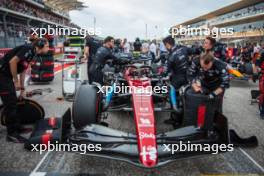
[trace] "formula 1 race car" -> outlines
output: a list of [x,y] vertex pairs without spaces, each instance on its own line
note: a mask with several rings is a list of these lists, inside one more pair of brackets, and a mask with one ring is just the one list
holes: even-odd
[[[230,75],[231,74],[233,77],[234,78],[238,80],[245,80],[247,81],[252,78],[253,74],[253,66],[251,62],[249,61],[245,62],[241,61],[242,60],[238,57],[234,57],[230,62],[229,68],[230,67],[232,67]],[[233,74],[232,75],[232,71],[236,71],[238,73]]]
[[[259,144],[255,136],[243,139],[238,136],[234,130],[229,130],[227,117],[217,111],[218,100],[208,100],[206,95],[194,93],[191,88],[186,87],[176,90],[172,86],[168,77],[163,75],[163,68],[156,68],[155,70],[150,66],[145,64],[150,60],[144,56],[135,58],[131,57],[122,56],[125,60],[116,65],[114,72],[104,72],[105,77],[104,81],[106,85],[89,84],[86,82],[82,83],[76,94],[73,104],[72,113],[72,119],[75,130],[66,141],[71,144],[101,144],[102,150],[99,152],[86,151],[88,155],[102,157],[124,161],[143,167],[152,168],[166,164],[177,159],[190,157],[207,154],[211,154],[212,150],[200,150],[188,151],[176,150],[174,146],[179,144],[192,145],[190,144],[211,146],[218,145],[228,145],[250,147],[255,147]],[[125,132],[110,128],[105,125],[100,123],[107,113],[112,111],[128,111],[133,114],[135,123],[136,134]],[[182,115],[183,119],[182,125],[174,130],[158,134],[156,131],[156,119],[155,112],[167,112],[174,114]],[[129,91],[119,90],[121,87],[128,87]]]

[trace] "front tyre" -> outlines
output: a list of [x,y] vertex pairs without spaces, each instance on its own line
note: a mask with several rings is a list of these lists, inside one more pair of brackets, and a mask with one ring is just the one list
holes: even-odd
[[76,129],[79,129],[91,124],[98,123],[100,122],[101,106],[101,93],[98,93],[98,89],[95,85],[91,85],[87,83],[83,83],[78,90],[75,96],[72,109],[73,113],[72,116],[73,120],[73,124]]

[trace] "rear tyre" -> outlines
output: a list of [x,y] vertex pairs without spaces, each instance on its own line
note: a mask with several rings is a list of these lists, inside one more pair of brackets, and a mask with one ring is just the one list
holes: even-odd
[[73,119],[73,124],[76,129],[79,129],[91,124],[98,123],[100,122],[101,102],[101,95],[102,94],[98,93],[98,89],[95,85],[91,85],[87,83],[83,83],[77,91],[74,99],[72,111],[73,111],[72,117]]

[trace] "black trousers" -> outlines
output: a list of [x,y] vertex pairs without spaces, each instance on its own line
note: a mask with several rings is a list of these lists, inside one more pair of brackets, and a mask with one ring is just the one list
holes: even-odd
[[90,68],[92,64],[92,57],[90,57],[88,58],[87,67],[87,75],[90,85],[92,82],[91,81]]
[[6,107],[6,117],[7,130],[8,134],[10,134],[16,132],[19,128],[20,125],[18,116],[17,111],[17,103],[18,99],[17,97],[15,87],[12,78],[11,78],[0,73],[0,96],[3,103],[3,106]]
[[103,84],[103,76],[102,67],[98,64],[94,63],[93,62],[89,68],[89,77],[90,75],[89,83],[91,84],[92,82],[96,82],[101,84],[102,86]]
[[219,113],[223,113],[223,102],[225,91],[224,92],[217,96],[219,96],[219,106],[218,111]]
[[170,78],[171,83],[176,90],[177,90],[182,87],[182,86],[187,84],[187,82],[188,84],[187,79],[185,75],[179,75],[175,76],[177,75],[172,75]]

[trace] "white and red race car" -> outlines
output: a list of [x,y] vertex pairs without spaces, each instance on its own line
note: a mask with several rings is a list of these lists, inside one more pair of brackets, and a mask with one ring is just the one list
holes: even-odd
[[[73,109],[72,118],[75,129],[76,129],[68,139],[68,143],[81,144],[101,144],[102,150],[98,152],[86,152],[89,155],[125,161],[135,165],[150,168],[157,167],[178,159],[213,153],[209,150],[197,150],[193,151],[187,150],[183,151],[174,149],[176,145],[185,144],[196,144],[213,146],[214,145],[226,145],[250,147],[254,147],[259,145],[255,136],[243,139],[236,134],[234,130],[229,130],[227,118],[216,110],[216,101],[208,101],[204,95],[192,93],[191,89],[181,89],[179,95],[171,85],[169,79],[162,74],[162,69],[158,68],[156,73],[151,66],[145,64],[147,59],[142,57],[136,58],[131,57],[124,63],[117,66],[114,72],[105,72],[104,86],[94,84],[83,83],[77,92],[73,104]],[[110,128],[100,123],[103,116],[107,113],[113,111],[131,111],[134,117],[136,134],[134,134]],[[180,114],[183,118],[183,122],[181,126],[171,131],[157,134],[156,129],[156,121],[155,112],[159,111],[164,112],[169,112],[173,114]],[[130,92],[114,91],[121,86],[125,86],[129,87]],[[158,93],[153,91],[154,86],[161,91]],[[163,86],[167,86],[166,90]]]

